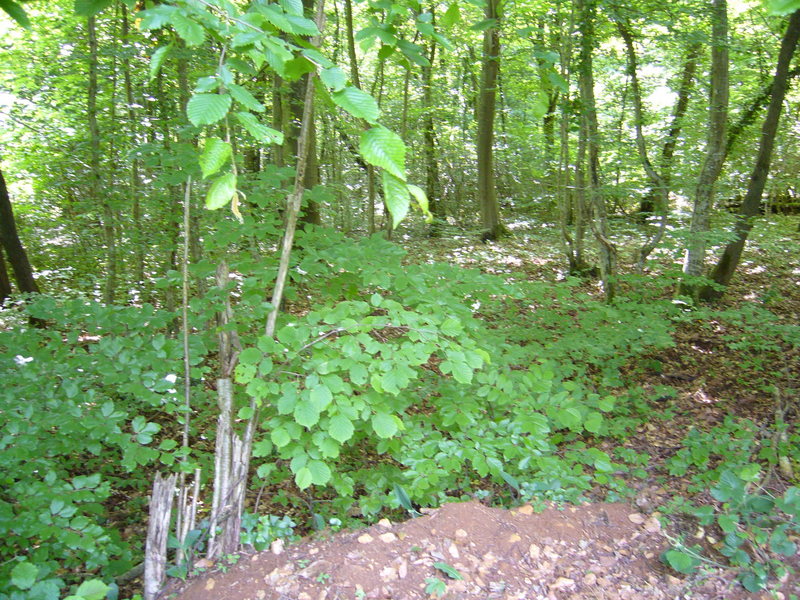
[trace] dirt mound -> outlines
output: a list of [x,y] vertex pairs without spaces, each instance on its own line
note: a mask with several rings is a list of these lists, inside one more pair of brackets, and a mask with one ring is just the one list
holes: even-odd
[[[453,503],[398,525],[385,520],[358,532],[343,532],[323,538],[309,539],[287,548],[276,542],[270,551],[241,557],[240,563],[226,572],[211,572],[189,582],[177,597],[181,600],[334,600],[334,599],[673,599],[683,597],[685,582],[671,576],[659,561],[659,553],[667,546],[657,519],[641,514],[626,504],[594,504],[559,509],[553,506],[537,514],[529,504],[513,510],[489,508],[477,502]],[[694,589],[693,598],[749,597],[714,589]]]

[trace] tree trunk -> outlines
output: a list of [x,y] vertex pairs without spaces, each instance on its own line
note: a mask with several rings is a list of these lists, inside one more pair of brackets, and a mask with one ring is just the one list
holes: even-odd
[[[443,201],[440,196],[439,171],[436,156],[436,138],[433,114],[434,109],[433,98],[433,72],[436,53],[436,41],[430,40],[427,58],[430,64],[422,68],[423,104],[423,123],[424,157],[426,176],[426,192],[429,203],[429,207],[434,219],[429,231],[430,235],[434,237],[439,235],[441,226],[446,218]],[[430,10],[432,17],[432,25],[436,25],[434,8],[432,4]]]
[[[477,165],[478,170],[477,187],[480,209],[483,241],[497,240],[503,232],[496,192],[493,155],[495,110],[496,106],[496,89],[499,69],[500,53],[499,27],[495,24],[484,29],[483,46],[483,57],[481,73],[478,108]],[[499,0],[487,0],[485,8],[485,19],[499,21]]]
[[0,309],[6,300],[10,297],[12,292],[11,285],[7,269],[2,245],[0,245]]
[[[728,243],[711,275],[714,282],[722,286],[728,285],[738,265],[749,233],[753,225],[753,220],[759,213],[764,189],[769,172],[776,134],[789,81],[789,66],[796,49],[800,35],[800,9],[792,14],[782,41],[772,86],[772,94],[767,114],[762,128],[758,152],[754,168],[750,176],[748,189],[738,215],[735,227],[736,238]],[[701,299],[709,300],[717,298],[722,295],[722,291],[705,285],[700,292]]]
[[687,247],[684,268],[685,279],[681,286],[681,293],[695,297],[699,290],[696,278],[702,275],[705,261],[706,237],[715,184],[722,169],[725,155],[725,145],[729,98],[729,62],[727,4],[726,0],[713,0],[712,15],[712,48],[711,91],[706,155],[696,188],[691,225],[690,236]]
[[599,142],[599,134],[594,91],[593,64],[592,56],[595,43],[594,23],[596,10],[595,0],[577,0],[578,19],[581,36],[580,53],[578,72],[580,93],[583,106],[582,116],[586,133],[587,147],[590,202],[593,213],[591,225],[599,250],[602,281],[606,300],[611,301],[615,294],[615,286],[617,254],[615,245],[609,239],[605,202],[600,189]]
[[90,172],[89,176],[91,201],[100,204],[102,208],[102,228],[105,247],[105,281],[103,291],[103,301],[107,304],[113,304],[115,296],[117,283],[117,258],[116,237],[113,212],[107,197],[102,191],[102,187],[100,135],[97,114],[98,76],[98,47],[96,31],[96,20],[94,16],[88,18],[87,25],[87,31],[89,51],[89,65],[87,95],[87,118],[90,140]]
[[13,272],[20,293],[40,293],[39,288],[33,276],[33,271],[28,259],[27,254],[19,238],[9,194],[2,171],[0,171],[0,242]]

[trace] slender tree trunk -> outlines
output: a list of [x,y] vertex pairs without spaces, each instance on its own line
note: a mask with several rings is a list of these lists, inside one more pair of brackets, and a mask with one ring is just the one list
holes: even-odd
[[[431,40],[428,47],[427,58],[430,64],[422,68],[423,104],[423,122],[424,158],[426,174],[426,192],[429,203],[429,208],[434,218],[429,231],[430,235],[434,237],[439,235],[441,226],[446,218],[444,203],[440,195],[440,178],[436,154],[436,137],[433,114],[434,109],[433,94],[433,73],[437,47],[435,41]],[[436,19],[434,5],[431,5],[432,23],[435,27]]]
[[[791,16],[781,44],[778,61],[772,85],[772,95],[766,117],[762,129],[756,161],[749,180],[748,189],[736,220],[734,240],[728,243],[711,275],[714,282],[722,286],[728,285],[739,263],[748,236],[753,224],[753,219],[758,216],[766,182],[769,172],[777,130],[789,81],[789,67],[800,37],[800,9]],[[700,292],[701,299],[709,300],[717,298],[722,295],[722,291],[705,285]]]
[[[24,248],[19,238],[9,194],[2,171],[0,171],[0,243],[11,266],[19,291],[23,293],[39,293],[39,288],[33,276],[33,271]],[[6,280],[9,278],[6,273]]]
[[699,289],[696,278],[702,275],[705,261],[706,237],[715,184],[721,172],[725,156],[725,145],[729,98],[729,62],[727,4],[726,0],[713,0],[712,13],[712,48],[711,91],[706,155],[696,187],[689,242],[687,246],[684,273],[687,279],[681,284],[681,293],[695,297]]
[[483,241],[496,240],[502,235],[503,231],[496,191],[493,150],[494,142],[494,127],[500,54],[499,21],[499,0],[487,0],[485,7],[485,18],[497,21],[494,25],[488,27],[484,30],[483,45],[483,56],[478,105],[477,166],[478,170],[477,187],[481,218],[482,236]]
[[100,135],[97,114],[98,76],[98,45],[96,31],[96,17],[89,17],[87,23],[87,29],[89,52],[89,67],[87,93],[87,118],[90,140],[90,194],[92,201],[101,205],[102,209],[102,226],[106,257],[105,272],[105,282],[103,292],[103,301],[107,304],[113,304],[115,296],[117,283],[117,257],[116,238],[113,214],[107,195],[102,192],[102,187]]
[[606,301],[610,301],[615,297],[617,250],[609,237],[605,201],[600,190],[599,132],[594,91],[593,64],[592,58],[595,42],[594,24],[596,11],[595,0],[577,0],[578,19],[581,37],[578,72],[580,93],[583,106],[583,121],[586,130],[590,203],[593,211],[591,227],[599,249],[601,273]]
[[0,244],[0,309],[7,298],[8,299],[12,295],[12,290],[7,268],[3,248]]

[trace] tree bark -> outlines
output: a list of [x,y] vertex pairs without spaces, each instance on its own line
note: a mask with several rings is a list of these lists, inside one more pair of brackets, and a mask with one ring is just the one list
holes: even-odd
[[2,307],[3,303],[11,296],[12,290],[2,246],[0,244],[0,307]]
[[[739,263],[748,236],[753,224],[753,220],[759,213],[765,185],[768,177],[777,130],[789,82],[789,67],[800,38],[800,9],[792,14],[782,40],[778,61],[772,85],[772,94],[767,114],[762,129],[756,161],[749,180],[749,185],[735,224],[735,239],[727,244],[717,264],[711,274],[711,279],[720,286],[728,285]],[[706,300],[716,299],[722,295],[724,290],[710,286],[704,286],[700,292],[700,298]]]
[[[439,235],[441,226],[446,218],[444,203],[440,195],[440,188],[439,181],[440,177],[436,155],[436,135],[433,116],[434,107],[433,102],[433,71],[437,48],[435,40],[430,40],[426,57],[430,64],[422,68],[423,104],[423,123],[424,157],[426,176],[426,192],[429,203],[429,207],[434,219],[429,230],[430,235],[434,237]],[[434,4],[429,8],[432,15],[432,25],[436,25]]]
[[[497,84],[500,56],[500,46],[499,29],[496,23],[484,29],[483,46],[483,57],[480,82],[478,110],[477,161],[478,174],[477,187],[480,209],[483,241],[497,240],[503,232],[496,192],[493,151]],[[499,21],[499,0],[487,0],[485,7],[485,18]]]
[[87,19],[87,32],[89,51],[89,64],[87,94],[87,118],[90,140],[90,193],[92,202],[99,203],[102,209],[102,227],[105,250],[105,281],[103,291],[103,301],[107,304],[113,304],[115,298],[117,283],[117,258],[116,237],[113,211],[106,195],[102,193],[102,185],[100,135],[97,114],[98,74],[99,63],[98,54],[98,45],[96,31],[96,19],[93,15]]
[[9,194],[3,174],[0,169],[0,242],[13,272],[20,293],[40,293],[39,288],[33,276],[33,271],[24,248],[19,238]]
[[685,279],[681,286],[681,293],[695,297],[699,290],[696,278],[702,275],[705,261],[706,241],[705,237],[708,230],[710,213],[714,192],[714,186],[721,172],[725,156],[725,145],[729,98],[729,61],[727,4],[726,0],[713,0],[712,13],[712,47],[711,90],[706,155],[696,187],[689,240],[687,246],[684,268]]
[[592,58],[595,42],[595,34],[594,25],[596,10],[595,0],[577,0],[578,19],[581,39],[578,71],[580,93],[583,106],[582,115],[586,133],[587,147],[590,202],[593,212],[591,227],[598,246],[605,300],[610,301],[615,297],[616,285],[615,281],[616,275],[617,251],[609,237],[605,201],[600,190],[599,132],[594,91],[593,62]]

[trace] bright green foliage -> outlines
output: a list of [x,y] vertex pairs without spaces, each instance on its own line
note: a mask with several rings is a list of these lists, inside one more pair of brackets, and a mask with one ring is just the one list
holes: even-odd
[[[140,550],[121,538],[119,531],[107,525],[105,502],[114,491],[148,489],[150,484],[140,467],[159,464],[174,465],[181,453],[167,437],[156,443],[162,427],[151,419],[156,416],[178,421],[181,403],[173,377],[180,369],[182,351],[176,341],[152,330],[163,330],[173,317],[147,306],[132,308],[104,307],[77,299],[61,304],[44,296],[30,305],[30,313],[53,323],[48,330],[0,331],[0,376],[4,383],[0,398],[4,418],[0,428],[0,480],[4,491],[0,504],[0,580],[10,581],[18,591],[14,598],[56,598],[65,583],[55,569],[84,571],[98,569],[108,578],[130,569]],[[75,593],[89,599],[97,594],[87,587]],[[203,351],[195,339],[194,349],[199,357]]]

